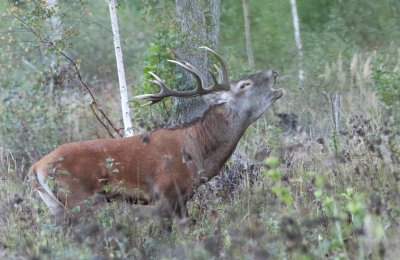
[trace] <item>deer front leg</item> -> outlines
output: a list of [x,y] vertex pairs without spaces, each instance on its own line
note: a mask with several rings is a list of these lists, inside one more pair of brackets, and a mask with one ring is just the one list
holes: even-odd
[[161,223],[161,229],[167,232],[171,232],[172,230],[173,218],[177,217],[185,222],[188,219],[187,200],[180,198],[175,197],[177,196],[171,197],[167,197],[163,196],[157,203],[156,208],[157,215],[160,219]]
[[177,217],[181,219],[183,218],[187,218],[188,216],[188,211],[186,206],[187,204],[187,200],[183,199],[171,198],[167,198],[165,197],[160,199],[157,206],[158,210],[158,213],[161,218],[172,218]]

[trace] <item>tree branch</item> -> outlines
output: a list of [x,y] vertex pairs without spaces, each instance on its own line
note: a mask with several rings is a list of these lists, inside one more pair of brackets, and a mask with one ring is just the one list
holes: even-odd
[[[54,42],[44,38],[40,33],[36,31],[28,24],[17,14],[12,10],[12,15],[24,26],[30,30],[34,35],[35,37],[39,39],[41,43],[47,44],[55,49],[55,50],[72,64],[80,82],[83,87],[89,94],[92,100],[91,101],[90,106],[96,118],[100,123],[107,131],[111,137],[115,137],[111,132],[107,124],[108,124],[118,136],[123,137],[123,135],[119,131],[114,125],[111,120],[107,115],[102,108],[99,107],[97,100],[94,95],[90,88],[85,82],[82,77],[79,67],[76,62],[61,50],[58,49]],[[107,123],[103,122],[103,121],[96,112],[95,109],[100,113]],[[12,4],[8,1],[10,6]]]

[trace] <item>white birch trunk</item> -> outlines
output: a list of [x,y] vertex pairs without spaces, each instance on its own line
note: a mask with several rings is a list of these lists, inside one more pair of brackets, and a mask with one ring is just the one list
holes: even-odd
[[[62,27],[60,18],[58,14],[58,11],[54,8],[57,8],[58,0],[47,0],[47,4],[46,7],[51,13],[54,9],[54,12],[51,16],[46,22],[50,32],[49,40],[54,43],[55,43],[61,39],[62,31]],[[48,63],[50,67],[50,72],[49,91],[52,95],[54,88],[54,78],[56,66],[56,58],[54,54],[51,54],[48,58]]]
[[254,69],[254,57],[251,42],[250,24],[249,19],[249,13],[247,0],[242,0],[243,13],[244,17],[245,36],[246,44],[246,48],[248,60],[248,62],[250,69]]
[[115,0],[109,0],[109,7],[113,34],[115,51],[117,66],[121,98],[121,104],[123,120],[124,128],[124,136],[133,136],[134,133],[132,128],[130,111],[129,104],[125,75],[122,55],[122,51],[120,41],[119,33],[118,24],[115,7]]
[[57,8],[58,0],[47,0],[47,6],[46,6],[49,11],[54,11],[54,13],[53,13],[48,21],[48,24],[51,30],[51,34],[52,33],[49,39],[53,41],[60,40],[62,32],[61,31],[61,22],[60,18],[58,14],[58,10],[53,8]]
[[302,67],[303,52],[302,47],[300,32],[299,23],[296,0],[290,0],[291,6],[292,15],[294,30],[295,41],[296,45],[298,62],[298,74],[299,82],[301,83],[304,79],[304,71]]

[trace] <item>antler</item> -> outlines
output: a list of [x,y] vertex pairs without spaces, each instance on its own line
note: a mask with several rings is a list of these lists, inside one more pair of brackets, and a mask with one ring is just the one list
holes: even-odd
[[198,48],[205,49],[213,54],[221,64],[222,83],[219,83],[215,75],[209,70],[208,70],[215,84],[208,88],[207,88],[205,83],[204,76],[200,71],[191,64],[187,62],[181,62],[174,60],[167,60],[185,69],[194,75],[198,83],[195,89],[187,91],[179,91],[171,89],[167,86],[165,82],[152,72],[149,72],[154,79],[150,80],[150,82],[154,83],[160,88],[160,92],[157,94],[147,94],[139,95],[134,98],[139,99],[145,99],[151,101],[144,105],[152,105],[161,101],[163,98],[171,96],[178,97],[191,97],[215,92],[220,91],[226,91],[230,89],[229,79],[228,72],[228,68],[226,63],[220,55],[213,50],[207,47],[203,46]]
[[222,81],[223,82],[219,83],[216,77],[212,72],[213,71],[209,70],[208,71],[212,77],[214,84],[211,88],[221,88],[221,90],[229,90],[230,88],[229,78],[228,71],[228,67],[225,61],[224,60],[218,53],[211,49],[205,46],[201,46],[200,49],[204,49],[212,53],[218,60],[220,62],[222,75]]

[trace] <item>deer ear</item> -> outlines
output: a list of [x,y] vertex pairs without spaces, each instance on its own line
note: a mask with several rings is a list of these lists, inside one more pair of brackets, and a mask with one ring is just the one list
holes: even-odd
[[241,93],[245,91],[253,86],[253,81],[251,80],[242,80],[238,82],[233,86],[232,87],[232,91],[235,93]]

